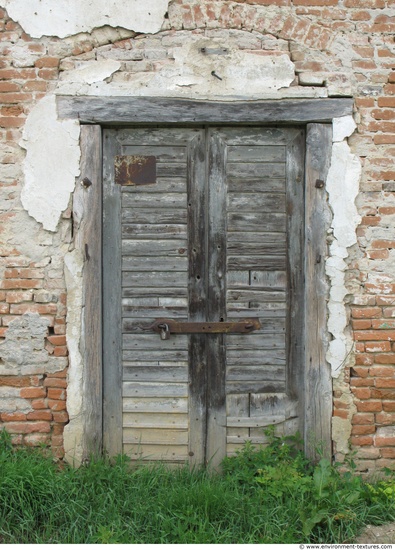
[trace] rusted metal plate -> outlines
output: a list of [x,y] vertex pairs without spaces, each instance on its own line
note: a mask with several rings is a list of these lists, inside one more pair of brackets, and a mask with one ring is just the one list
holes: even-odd
[[150,325],[149,329],[159,333],[165,331],[171,334],[177,334],[210,333],[214,334],[245,333],[249,333],[262,327],[258,319],[254,318],[234,321],[220,322],[195,322],[181,321],[163,318],[164,319],[157,319]]
[[156,156],[126,155],[121,156],[115,156],[115,183],[122,185],[126,185],[133,186],[155,184],[156,182]]

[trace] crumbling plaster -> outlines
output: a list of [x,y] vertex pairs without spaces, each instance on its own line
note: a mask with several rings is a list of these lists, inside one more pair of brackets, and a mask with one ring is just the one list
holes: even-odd
[[127,2],[120,0],[2,0],[0,5],[6,8],[11,18],[19,23],[30,36],[37,38],[44,36],[55,36],[62,38],[84,32],[90,32],[95,28],[107,25],[131,29],[136,32],[155,33],[161,29],[168,6],[168,0],[127,0]]

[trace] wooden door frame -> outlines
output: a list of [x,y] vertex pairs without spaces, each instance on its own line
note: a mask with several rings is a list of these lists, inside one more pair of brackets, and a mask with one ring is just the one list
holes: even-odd
[[[304,251],[303,274],[305,278],[304,292],[300,300],[304,305],[304,342],[291,342],[300,348],[299,352],[304,358],[304,374],[300,389],[304,419],[303,436],[307,455],[314,458],[317,443],[322,443],[325,455],[331,456],[332,383],[330,370],[325,358],[328,338],[326,323],[327,317],[326,303],[329,292],[325,274],[325,259],[327,255],[326,234],[330,220],[325,189],[325,183],[330,164],[332,145],[332,118],[352,115],[353,99],[282,100],[225,102],[143,97],[83,97],[57,96],[58,117],[78,119],[81,123],[81,184],[74,193],[74,211],[80,221],[75,226],[75,242],[84,255],[83,286],[84,297],[82,347],[84,362],[85,439],[83,443],[85,454],[103,450],[103,386],[111,382],[103,371],[102,312],[102,127],[128,125],[234,125],[298,125],[306,129]],[[111,449],[118,434],[110,430]],[[110,406],[119,407],[114,401]]]

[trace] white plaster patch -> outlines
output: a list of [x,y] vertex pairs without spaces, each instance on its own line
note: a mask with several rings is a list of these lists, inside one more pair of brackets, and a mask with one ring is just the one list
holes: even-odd
[[25,183],[21,195],[21,202],[30,215],[43,225],[44,229],[56,231],[61,213],[67,208],[70,194],[74,189],[75,183],[75,178],[79,173],[80,150],[79,145],[79,123],[75,120],[57,120],[55,95],[48,95],[39,102],[30,113],[26,121],[20,145],[28,151],[24,162]]
[[[333,213],[332,225],[334,240],[330,247],[330,254],[326,262],[326,273],[331,282],[330,289],[330,297],[328,305],[329,316],[328,321],[328,331],[332,334],[333,338],[328,347],[327,359],[331,366],[333,377],[338,377],[352,347],[352,341],[346,333],[346,328],[348,324],[344,299],[347,293],[345,282],[345,273],[347,266],[345,259],[348,255],[347,248],[357,243],[356,228],[361,221],[355,205],[355,200],[358,192],[361,172],[360,160],[352,154],[346,141],[333,143],[331,163],[326,184],[329,197],[329,204]],[[343,127],[342,131],[338,133],[337,137],[346,131],[351,130],[351,124],[346,122],[345,126],[340,123],[338,128]]]
[[65,277],[68,300],[66,323],[66,336],[69,355],[68,387],[67,396],[67,410],[71,421],[64,428],[64,447],[67,460],[78,463],[81,461],[83,452],[83,382],[83,361],[80,349],[80,345],[82,330],[82,318],[83,304],[82,285],[83,255],[76,249],[65,255]]
[[118,61],[110,59],[104,59],[106,60],[92,61],[86,66],[71,71],[67,71],[61,75],[61,79],[73,82],[79,82],[88,84],[92,84],[96,82],[103,81],[121,68],[121,63]]
[[137,32],[150,33],[156,33],[161,29],[168,6],[168,0],[109,0],[1,0],[0,5],[6,9],[10,17],[19,23],[28,34],[34,38],[40,38],[44,36],[56,36],[62,38],[84,32],[90,32],[95,28],[104,26],[121,27]]
[[350,136],[355,130],[357,126],[352,116],[341,117],[333,119],[333,142],[339,142]]

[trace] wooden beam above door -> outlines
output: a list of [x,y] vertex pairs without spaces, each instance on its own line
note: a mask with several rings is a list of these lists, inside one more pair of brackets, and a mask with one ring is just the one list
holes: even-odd
[[57,102],[58,114],[60,118],[77,118],[81,123],[120,124],[127,124],[152,123],[157,124],[212,123],[225,124],[270,123],[305,124],[311,122],[330,122],[335,118],[351,115],[353,108],[353,98],[303,99],[251,101],[213,101],[152,97],[108,97],[86,96],[77,97],[65,96],[57,96]]

